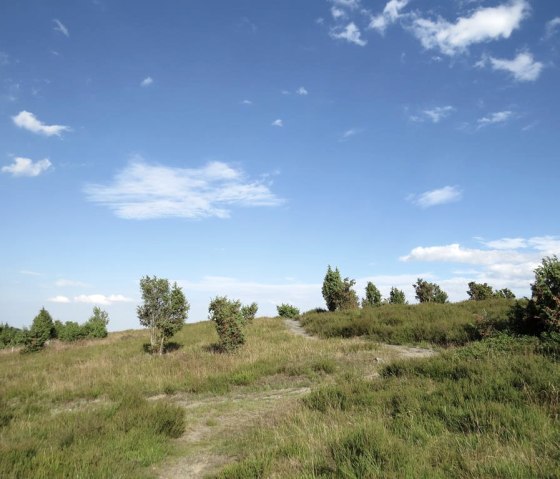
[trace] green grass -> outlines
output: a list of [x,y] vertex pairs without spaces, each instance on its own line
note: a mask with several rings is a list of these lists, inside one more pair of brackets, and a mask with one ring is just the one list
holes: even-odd
[[[508,302],[464,302],[456,305],[385,306],[350,314],[306,314],[305,327],[320,334],[323,339],[311,340],[290,334],[280,319],[257,319],[247,330],[247,344],[234,354],[219,354],[213,346],[218,339],[211,322],[187,325],[174,339],[180,347],[163,357],[151,356],[142,350],[149,334],[144,331],[117,332],[102,340],[71,345],[55,343],[35,355],[0,352],[0,477],[157,477],[162,470],[167,477],[190,477],[189,463],[215,478],[302,478],[368,477],[555,478],[560,467],[560,343],[555,335],[544,339],[500,335],[476,342],[475,319],[480,315],[497,323],[506,321]],[[439,356],[423,359],[399,360],[399,351],[376,344],[377,339],[393,343],[432,343],[448,347]]]
[[462,345],[480,337],[475,325],[482,316],[487,320],[505,321],[513,301],[504,299],[494,299],[483,301],[466,301],[461,303],[445,304],[428,303],[411,305],[397,305],[385,304],[378,307],[370,307],[362,309],[329,313],[308,312],[300,318],[301,323],[308,332],[325,338],[336,337],[346,338],[363,336],[373,340],[395,344],[414,344],[426,342],[443,346]]

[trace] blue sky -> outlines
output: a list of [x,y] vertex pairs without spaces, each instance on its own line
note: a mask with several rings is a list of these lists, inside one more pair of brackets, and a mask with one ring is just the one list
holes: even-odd
[[468,281],[482,281],[529,296],[533,270],[544,256],[560,253],[558,205],[560,106],[560,3],[547,0],[307,0],[166,2],[4,0],[0,7],[0,212],[3,226],[0,238],[0,321],[27,326],[43,305],[59,320],[85,322],[95,304],[108,310],[113,330],[139,327],[135,310],[140,301],[139,278],[149,274],[179,282],[192,306],[189,321],[205,320],[209,299],[220,294],[259,304],[261,314],[275,314],[275,305],[286,301],[305,309],[323,305],[320,288],[328,264],[339,267],[343,276],[355,278],[360,296],[367,281],[373,281],[386,296],[391,286],[402,288],[413,303],[413,284],[418,276],[439,283],[454,301],[465,299]]

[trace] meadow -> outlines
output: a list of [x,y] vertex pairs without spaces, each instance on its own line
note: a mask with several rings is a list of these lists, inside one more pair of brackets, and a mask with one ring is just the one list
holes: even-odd
[[[557,338],[518,336],[497,332],[482,338],[479,321],[506,322],[511,300],[491,300],[438,305],[388,305],[348,312],[303,314],[301,324],[316,337],[312,339],[292,334],[281,318],[257,318],[247,329],[247,343],[235,353],[226,354],[216,351],[217,335],[211,322],[188,324],[174,337],[172,350],[162,357],[145,353],[148,331],[129,331],[109,334],[108,338],[67,344],[55,341],[39,353],[23,355],[5,350],[0,353],[0,477],[150,477],[289,478],[436,477],[555,478],[560,470],[560,349]],[[414,358],[407,347],[389,347],[385,343],[431,348]]]

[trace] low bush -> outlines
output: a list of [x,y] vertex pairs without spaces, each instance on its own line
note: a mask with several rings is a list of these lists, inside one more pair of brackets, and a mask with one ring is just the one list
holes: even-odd
[[286,318],[296,318],[300,316],[300,312],[298,308],[294,306],[287,304],[282,304],[278,306],[277,307],[278,316]]

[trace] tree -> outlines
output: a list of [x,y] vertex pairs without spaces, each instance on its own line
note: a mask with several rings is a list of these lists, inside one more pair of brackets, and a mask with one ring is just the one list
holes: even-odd
[[353,309],[357,308],[359,304],[358,296],[352,288],[355,284],[355,280],[351,280],[346,277],[343,281],[337,268],[333,271],[329,265],[323,282],[322,293],[329,311]]
[[278,316],[286,318],[296,318],[300,316],[300,312],[298,308],[294,306],[287,304],[282,304],[278,306],[277,307]]
[[498,298],[511,299],[515,299],[516,297],[514,293],[509,289],[508,288],[504,288],[499,290],[498,290],[494,293],[494,297]]
[[230,352],[235,350],[245,343],[245,338],[244,331],[246,324],[252,320],[257,312],[258,307],[255,302],[249,306],[242,306],[239,300],[229,300],[226,296],[214,298],[210,303],[209,308],[209,319],[215,323],[216,328],[220,341],[220,347],[223,351]]
[[448,296],[437,284],[428,282],[420,278],[419,277],[417,281],[413,286],[415,289],[416,297],[420,303],[432,302],[437,303],[446,303],[448,299]]
[[97,306],[93,307],[93,313],[89,320],[84,324],[83,328],[85,332],[85,336],[89,338],[104,338],[108,335],[107,326],[109,322],[108,313]]
[[529,319],[536,321],[538,330],[560,333],[560,262],[555,255],[551,257],[546,257],[542,260],[542,264],[535,269],[535,282],[531,285],[532,293],[532,297],[528,307]]
[[381,294],[377,287],[371,282],[368,282],[365,289],[366,297],[362,301],[362,307],[369,306],[379,306],[381,303]]
[[137,313],[141,325],[150,329],[150,339],[152,351],[158,350],[161,356],[164,352],[167,340],[182,328],[187,318],[190,306],[181,289],[175,282],[171,287],[167,279],[145,276],[140,281],[140,285],[142,292],[142,298],[145,303],[137,308]]
[[54,323],[51,316],[47,310],[43,307],[33,321],[30,330],[26,333],[24,341],[25,346],[24,351],[29,352],[37,351],[43,348],[45,344],[48,340],[56,337],[56,331]]
[[469,290],[467,292],[470,300],[479,301],[489,299],[495,296],[495,294],[492,287],[486,283],[477,283],[472,281],[468,283]]
[[401,290],[397,289],[396,287],[392,287],[389,294],[388,303],[391,304],[407,304],[405,293]]

